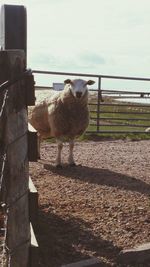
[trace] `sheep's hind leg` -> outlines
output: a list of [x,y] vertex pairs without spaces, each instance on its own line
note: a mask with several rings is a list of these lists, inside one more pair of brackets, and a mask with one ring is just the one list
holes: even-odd
[[56,166],[57,168],[61,168],[62,167],[61,162],[61,153],[63,146],[63,145],[62,141],[57,139],[56,141],[58,146],[58,151],[56,161]]
[[73,155],[74,141],[75,140],[70,140],[69,145],[69,153],[68,162],[70,166],[76,166]]

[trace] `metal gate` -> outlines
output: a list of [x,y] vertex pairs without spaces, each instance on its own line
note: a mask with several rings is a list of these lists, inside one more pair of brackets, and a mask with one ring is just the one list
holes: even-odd
[[[127,81],[146,82],[150,82],[150,78],[129,77],[115,76],[75,73],[59,72],[45,71],[35,70],[32,72],[36,75],[57,75],[59,80],[61,76],[65,76],[93,78],[97,83],[97,88],[90,89],[89,103],[90,115],[90,123],[86,133],[100,134],[105,133],[110,134],[117,133],[127,133],[138,134],[145,133],[145,129],[150,126],[150,90],[134,90],[126,90],[102,89],[102,81],[107,79],[108,80],[120,80]],[[49,88],[41,86],[42,89]],[[147,99],[147,103],[143,102]]]

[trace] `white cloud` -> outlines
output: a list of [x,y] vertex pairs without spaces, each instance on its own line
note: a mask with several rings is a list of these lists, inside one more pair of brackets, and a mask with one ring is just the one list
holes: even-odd
[[40,0],[10,1],[6,0],[0,2],[20,4],[26,5],[28,17],[28,64],[33,68],[50,70],[99,73],[105,74],[131,76],[149,76],[150,68],[149,52],[150,42],[149,34],[150,16],[149,17],[150,4],[150,0],[128,0],[124,1],[116,0],[95,0],[91,1],[83,0]]

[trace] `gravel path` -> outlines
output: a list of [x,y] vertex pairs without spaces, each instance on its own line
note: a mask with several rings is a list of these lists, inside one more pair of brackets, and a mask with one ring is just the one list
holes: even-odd
[[[68,153],[68,146],[64,145],[63,154],[64,168],[57,170],[54,166],[54,161],[56,154],[56,144],[52,143],[43,143],[41,153],[43,158],[37,163],[31,163],[30,170],[31,176],[39,192],[39,203],[40,207],[39,216],[39,226],[37,238],[40,246],[41,267],[60,267],[62,264],[69,263],[92,257],[98,257],[103,264],[101,266],[117,266],[116,259],[120,250],[124,248],[130,248],[146,242],[150,242],[150,167],[149,163],[150,153],[150,141],[127,141],[117,140],[118,141],[78,142],[75,147],[75,159],[78,167],[69,167],[66,165]],[[149,263],[142,265],[138,265],[145,267],[150,265]]]

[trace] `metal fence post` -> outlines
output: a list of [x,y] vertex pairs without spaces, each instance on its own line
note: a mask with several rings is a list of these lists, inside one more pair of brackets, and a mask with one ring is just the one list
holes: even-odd
[[102,97],[101,94],[101,76],[99,76],[98,79],[98,93],[97,108],[97,132],[99,132],[100,124],[100,102]]

